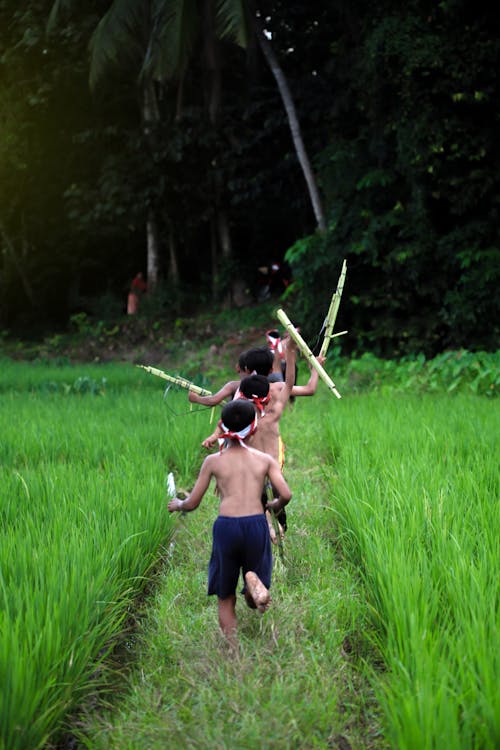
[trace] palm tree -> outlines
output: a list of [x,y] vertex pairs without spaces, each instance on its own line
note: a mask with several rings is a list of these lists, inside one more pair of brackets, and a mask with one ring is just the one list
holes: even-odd
[[220,32],[221,36],[231,38],[242,47],[247,47],[252,36],[256,39],[275,80],[286,112],[288,123],[297,157],[306,181],[309,196],[318,227],[323,232],[326,228],[326,224],[321,200],[317,184],[304,143],[299,120],[291,92],[285,75],[281,67],[261,21],[261,15],[258,10],[253,9],[251,0],[223,0],[218,3],[219,13]]
[[[154,144],[154,134],[160,120],[157,91],[165,81],[175,79],[179,80],[179,92],[182,92],[182,82],[197,34],[197,0],[113,0],[108,10],[99,21],[90,41],[90,65],[89,82],[92,90],[106,77],[113,68],[131,69],[135,71],[141,109],[143,133],[153,150]],[[154,206],[149,206],[146,220],[147,264],[148,287],[153,291],[158,281],[159,259],[159,236],[157,210]],[[47,26],[49,32],[53,30],[61,14],[77,7],[77,0],[54,0]],[[169,273],[173,282],[178,281],[178,267],[172,234],[169,239]],[[181,98],[179,94],[177,117],[181,108]]]
[[[303,140],[299,120],[288,84],[256,11],[252,7],[251,0],[113,0],[111,6],[99,22],[91,40],[90,86],[94,87],[108,72],[111,66],[123,66],[131,63],[137,72],[137,83],[139,88],[144,132],[152,146],[153,134],[160,117],[157,99],[157,87],[168,81],[177,81],[178,87],[176,118],[181,119],[184,76],[202,27],[204,32],[204,58],[208,74],[208,117],[211,126],[216,129],[220,110],[221,72],[218,51],[219,39],[230,39],[245,49],[252,38],[256,39],[276,81],[284,105],[298,160],[304,174],[311,203],[319,230],[325,230],[325,221],[318,189]],[[229,257],[232,252],[228,218],[221,197],[221,186],[214,176],[214,201],[211,231],[214,280],[216,275],[217,255],[216,245],[220,246],[223,257]],[[154,208],[150,207],[146,223],[147,243],[147,270],[150,289],[155,287],[158,277],[158,227]],[[49,19],[48,28],[53,28],[60,13],[75,6],[77,0],[55,0]],[[171,230],[169,240],[170,264],[171,274],[176,273],[175,241]]]

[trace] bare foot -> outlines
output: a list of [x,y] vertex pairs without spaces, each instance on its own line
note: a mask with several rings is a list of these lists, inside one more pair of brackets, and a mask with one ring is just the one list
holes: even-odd
[[277,537],[276,532],[274,528],[273,521],[271,516],[270,511],[266,510],[266,513],[265,513],[270,535],[271,541],[273,544],[277,544]]
[[248,571],[245,575],[245,581],[249,592],[257,608],[260,612],[264,612],[269,608],[271,601],[269,590],[264,585],[257,575],[252,571]]

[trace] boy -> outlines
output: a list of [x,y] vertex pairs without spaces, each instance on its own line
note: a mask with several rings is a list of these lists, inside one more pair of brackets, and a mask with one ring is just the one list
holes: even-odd
[[[259,397],[268,400],[264,410],[259,407],[261,415],[260,419],[267,418],[262,434],[259,438],[259,445],[253,446],[270,454],[274,459],[279,460],[280,451],[279,444],[279,421],[289,397],[293,386],[293,375],[296,353],[296,346],[293,342],[287,349],[287,370],[289,374],[285,382],[269,384],[266,376],[272,368],[272,355],[269,349],[265,347],[248,351],[245,360],[247,369],[256,370],[258,374],[246,377],[241,380],[233,397],[237,399],[242,396],[254,401]],[[208,449],[212,447],[220,436],[219,428],[201,443]],[[260,393],[252,399],[251,391],[252,387],[252,378],[256,379]],[[242,383],[247,383],[247,388],[250,395],[246,395],[242,390]],[[262,391],[264,382],[266,387],[266,393]]]
[[[218,392],[209,396],[200,396],[192,391],[188,391],[188,398],[190,402],[212,407],[227,399],[232,399],[237,391],[240,381],[236,380],[228,381]],[[245,376],[248,372],[246,365],[246,358],[247,352],[245,351],[240,354],[236,367],[236,371],[240,374],[240,378]]]
[[[264,374],[251,375],[242,379],[235,397],[237,399],[247,399],[251,401],[257,406],[260,413],[259,418],[259,431],[251,438],[250,443],[253,447],[271,456],[282,470],[284,458],[283,442],[280,435],[279,422],[292,390],[295,364],[296,348],[295,342],[292,341],[287,348],[286,356],[287,372],[285,382],[270,384]],[[272,356],[269,349],[263,347],[247,352],[246,358],[247,367],[254,365],[261,366],[267,373],[272,365]],[[219,428],[201,443],[209,450],[221,436]],[[280,508],[280,512],[275,515],[280,525],[280,535],[287,528],[285,510]],[[277,543],[277,539],[270,514],[266,513],[270,537],[273,543]],[[273,490],[273,497],[277,497],[277,488],[274,488],[271,479],[271,486]],[[262,500],[264,507],[266,507],[266,493],[264,490]]]
[[269,477],[279,494],[278,498],[269,505],[275,510],[283,507],[291,500],[291,493],[277,462],[270,456],[248,446],[246,441],[257,430],[257,417],[254,405],[249,401],[237,398],[222,409],[221,429],[226,450],[210,455],[204,460],[197,481],[186,500],[175,498],[168,503],[168,511],[191,511],[197,508],[208,488],[211,478],[215,477],[220,498],[219,514],[213,526],[213,544],[209,567],[208,595],[217,595],[220,628],[232,646],[236,644],[237,619],[235,610],[236,604],[236,590],[241,569],[245,582],[244,594],[248,605],[263,612],[269,607],[272,564],[272,558],[268,528],[261,502],[261,494],[265,479]]
[[[265,346],[241,352],[236,369],[242,378],[253,373],[267,376],[272,385],[271,395],[282,389],[284,378],[280,377],[277,383],[273,377],[273,369],[274,355],[269,347]],[[210,396],[201,396],[189,390],[188,397],[190,402],[210,407],[217,405],[225,400],[237,397],[240,381],[234,380],[227,382],[220,390]],[[307,384],[302,386],[293,385],[291,397],[300,396],[310,396],[315,394],[318,382],[318,372],[311,367],[311,375]],[[324,358],[318,358],[319,363],[324,364]],[[210,447],[209,443],[204,447]]]

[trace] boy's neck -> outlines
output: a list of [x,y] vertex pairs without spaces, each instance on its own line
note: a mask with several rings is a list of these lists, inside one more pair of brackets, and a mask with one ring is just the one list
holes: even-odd
[[242,441],[232,438],[226,438],[226,451],[227,449],[236,448],[248,448],[248,438],[246,438]]

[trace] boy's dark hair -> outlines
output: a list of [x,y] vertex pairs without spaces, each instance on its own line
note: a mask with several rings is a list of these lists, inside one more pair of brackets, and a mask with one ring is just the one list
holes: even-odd
[[252,399],[253,397],[262,398],[266,397],[269,392],[269,381],[264,375],[251,375],[242,379],[239,388],[240,392],[248,399]]
[[222,423],[230,430],[234,432],[238,432],[250,425],[254,421],[256,413],[255,406],[251,401],[241,399],[237,399],[230,402],[223,407],[221,414]]
[[247,369],[246,359],[248,351],[243,351],[239,356],[238,362],[238,366],[240,371],[243,371]]
[[256,348],[247,351],[245,360],[246,368],[250,372],[255,371],[257,374],[267,376],[272,371],[274,356],[269,347],[264,346]]

